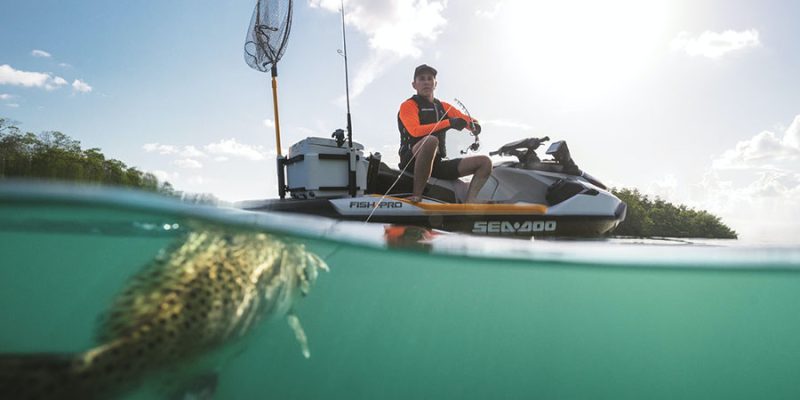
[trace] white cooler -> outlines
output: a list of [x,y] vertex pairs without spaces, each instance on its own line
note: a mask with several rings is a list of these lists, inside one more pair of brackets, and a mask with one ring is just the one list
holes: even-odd
[[[349,167],[349,149],[346,142],[339,148],[334,139],[310,137],[296,143],[290,147],[286,163],[287,185],[292,198],[303,199],[342,197],[349,195],[348,183]],[[356,167],[356,185],[357,195],[363,195],[367,182],[367,173],[368,161],[364,159],[363,145],[353,142]]]

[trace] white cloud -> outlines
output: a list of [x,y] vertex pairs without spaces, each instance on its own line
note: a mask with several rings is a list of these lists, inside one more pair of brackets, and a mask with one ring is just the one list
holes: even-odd
[[62,63],[64,62],[57,64],[61,67],[66,68],[70,68],[73,66],[67,63]]
[[[419,58],[422,54],[421,46],[435,42],[447,22],[442,14],[447,5],[447,0],[391,0],[387,1],[351,0],[346,2],[346,23],[369,37],[368,43],[372,51],[365,63],[358,67],[354,77],[351,95],[356,98],[369,84],[382,75],[386,68],[405,58]],[[313,8],[319,8],[338,13],[340,9],[340,0],[309,0],[308,5]]]
[[265,156],[264,152],[261,146],[254,146],[238,143],[234,138],[222,140],[216,143],[212,143],[203,147],[208,153],[220,156],[228,156],[239,157],[255,161],[263,160]]
[[8,100],[14,97],[13,95],[2,93],[0,93],[0,100]]
[[163,155],[170,154],[174,154],[178,152],[175,146],[156,143],[149,143],[144,145],[143,144],[143,149],[147,152],[157,152]]
[[59,76],[56,76],[49,82],[44,85],[45,90],[53,90],[65,85],[69,84],[68,83],[65,79]]
[[188,185],[193,186],[207,185],[211,183],[205,176],[193,175],[205,168],[205,160],[224,161],[233,158],[242,158],[252,160],[263,160],[265,156],[260,147],[255,147],[242,144],[233,139],[227,139],[203,146],[195,145],[176,146],[171,144],[153,143],[144,144],[142,148],[145,152],[158,154],[167,157],[168,162],[175,168],[188,173],[181,174],[161,170],[151,171],[161,181],[169,181],[177,188]]
[[[368,56],[367,60],[357,69],[351,88],[351,95],[353,99],[358,96],[387,69],[391,66],[400,61],[401,57],[388,51],[379,49]],[[343,97],[340,103],[344,104]]]
[[800,189],[800,174],[783,171],[768,171],[759,174],[758,179],[752,182],[744,191],[750,196],[759,197],[786,198],[790,197],[794,198]]
[[77,79],[73,81],[72,86],[73,90],[79,92],[83,93],[87,93],[92,91],[92,87],[88,84],[80,79]]
[[734,184],[730,178],[735,178],[741,171],[728,178],[722,178],[719,170],[711,170],[704,177],[702,182],[697,186],[700,190],[699,195],[695,197],[693,206],[707,210],[718,216],[740,234],[740,239],[755,243],[789,243],[796,245],[800,237],[800,226],[796,222],[800,216],[800,175],[792,172],[758,172],[757,178],[744,184]]
[[18,108],[19,106],[19,104],[15,103],[6,103],[5,105],[8,107],[14,108]]
[[726,151],[712,162],[715,169],[773,169],[780,168],[787,163],[800,160],[800,114],[794,118],[790,126],[785,131],[782,137],[770,131],[762,131],[750,139],[738,142],[734,148]]
[[150,172],[157,177],[159,181],[163,182],[173,180],[177,180],[180,176],[180,174],[176,172],[177,173],[171,173],[161,170],[155,170]]
[[[746,185],[738,186],[733,184],[729,181],[720,179],[719,175],[714,174],[710,181],[712,187],[716,186],[717,190],[726,192],[726,196],[729,200],[742,202],[747,201],[770,200],[781,200],[785,202],[797,203],[800,192],[800,174],[787,171],[765,171],[757,173],[757,178]],[[800,214],[800,207],[795,211]]]
[[479,120],[479,124],[485,127],[493,126],[498,127],[510,128],[531,131],[529,130],[533,130],[533,127],[524,123],[519,122],[511,120],[499,119],[489,119],[485,120]]
[[47,73],[23,71],[15,69],[8,64],[0,65],[0,84],[4,84],[28,87],[39,87],[48,90],[53,90],[58,88],[67,84],[66,80],[58,76],[54,77]]
[[498,2],[490,9],[476,9],[475,15],[482,18],[491,19],[495,18],[501,10],[503,6],[503,2]]
[[273,128],[275,127],[275,123],[273,120],[269,119],[264,119],[263,122],[264,125],[269,128]]
[[684,51],[691,56],[702,56],[710,58],[718,58],[730,52],[751,47],[756,47],[760,46],[759,33],[756,29],[750,29],[739,32],[732,30],[727,30],[721,33],[710,31],[705,31],[697,37],[692,37],[688,32],[684,31],[680,32],[673,40],[671,44],[672,50]]
[[800,226],[796,222],[800,216],[800,117],[799,114],[781,136],[770,131],[762,131],[751,138],[740,142],[717,158],[698,184],[690,185],[695,191],[691,199],[692,205],[719,215],[747,240],[775,243],[782,242],[796,244],[800,235]]
[[189,158],[198,157],[205,157],[206,155],[202,151],[198,150],[195,146],[190,145],[188,146],[184,146],[183,150],[180,152],[180,156]]
[[198,161],[193,159],[187,158],[183,159],[179,159],[174,161],[173,163],[177,166],[181,168],[190,169],[198,169],[202,168],[202,164]]
[[31,53],[31,55],[35,57],[50,58],[51,56],[51,54],[47,52],[42,50],[34,49]]
[[65,79],[59,76],[57,76],[52,79],[52,84],[59,86],[67,85],[68,83]]
[[784,136],[783,141],[785,145],[790,146],[794,148],[800,148],[800,115],[797,115],[792,122],[785,132]]
[[156,143],[149,143],[142,146],[143,149],[148,152],[156,152],[162,155],[177,154],[181,157],[188,158],[193,158],[204,157],[207,155],[192,145],[184,146],[180,151],[178,146]]
[[48,90],[53,90],[68,83],[64,79],[58,76],[54,77],[47,73],[32,72],[17,70],[6,63],[0,66],[0,85],[4,84],[28,87],[37,87],[44,88]]

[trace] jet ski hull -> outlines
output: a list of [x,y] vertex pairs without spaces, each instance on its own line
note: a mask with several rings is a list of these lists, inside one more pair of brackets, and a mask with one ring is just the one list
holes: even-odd
[[542,237],[592,237],[604,235],[616,227],[618,223],[624,219],[626,211],[626,205],[622,202],[613,215],[562,215],[548,214],[548,207],[537,204],[452,204],[433,202],[413,203],[405,199],[389,196],[366,195],[361,197],[332,199],[290,200],[269,200],[240,203],[241,208],[253,211],[298,213],[351,221],[410,225],[447,231],[491,236]]

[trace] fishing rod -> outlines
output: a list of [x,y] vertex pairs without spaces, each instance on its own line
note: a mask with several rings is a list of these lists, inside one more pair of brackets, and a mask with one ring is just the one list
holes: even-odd
[[475,125],[474,121],[465,105],[457,98],[454,98],[454,101],[470,119],[470,135],[474,137],[473,143],[466,149],[460,151],[460,154],[464,155],[471,151],[477,151],[480,146],[479,136],[479,132],[475,132]]
[[344,57],[345,74],[346,102],[347,112],[347,122],[348,144],[352,148],[352,129],[350,105],[349,88],[349,73],[347,51],[345,20],[344,2],[341,0],[342,31],[343,41],[343,52],[339,52]]
[[349,74],[347,50],[346,34],[345,15],[344,0],[341,0],[342,38],[343,36],[343,50],[339,50],[338,53],[344,58],[345,76],[346,99],[347,115],[347,139],[349,150],[349,168],[348,185],[350,196],[355,197],[357,193],[356,182],[356,164],[355,153],[353,149],[352,134],[352,128],[349,91]]

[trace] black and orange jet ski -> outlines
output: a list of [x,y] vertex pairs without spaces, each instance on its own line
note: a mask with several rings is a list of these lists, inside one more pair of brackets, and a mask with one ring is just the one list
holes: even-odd
[[[362,145],[354,142],[352,147],[342,146],[342,141],[323,138],[308,138],[292,146],[287,157],[279,160],[279,192],[289,192],[291,198],[240,202],[238,206],[246,210],[310,214],[345,220],[417,226],[447,231],[496,236],[515,236],[594,237],[610,233],[626,216],[626,204],[607,190],[605,185],[579,168],[571,158],[566,141],[553,142],[546,152],[552,159],[541,160],[535,152],[549,137],[524,139],[507,144],[492,152],[489,156],[513,156],[518,160],[495,163],[493,172],[478,195],[480,203],[464,204],[469,182],[458,180],[430,179],[423,193],[423,201],[417,202],[408,201],[412,190],[413,176],[388,166],[380,160],[380,153],[364,158]],[[287,183],[283,184],[284,169]]]

